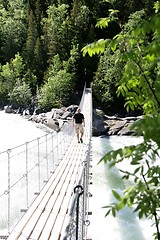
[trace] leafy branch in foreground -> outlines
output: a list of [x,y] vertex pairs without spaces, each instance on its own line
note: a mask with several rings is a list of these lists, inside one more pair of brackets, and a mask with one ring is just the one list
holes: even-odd
[[[144,14],[142,10],[140,13],[136,13],[131,16],[127,24],[122,27],[120,33],[116,35],[113,39],[101,39],[96,42],[89,44],[82,49],[83,55],[84,56],[88,53],[91,57],[95,54],[103,53],[107,47],[111,47],[110,48],[116,56],[115,65],[121,66],[122,70],[122,77],[119,81],[117,85],[117,94],[118,96],[122,95],[126,101],[125,106],[127,111],[134,110],[138,108],[142,110],[146,114],[157,112],[157,109],[160,109],[160,96],[159,92],[160,88],[160,74],[159,69],[160,63],[159,59],[160,49],[159,38],[160,40],[160,32],[159,28],[160,20],[160,16],[159,11],[152,16],[147,19],[142,18]],[[102,25],[101,19],[98,26]],[[114,21],[118,21],[116,17]],[[104,22],[102,26],[105,26]],[[135,18],[135,21],[132,19]]]
[[[159,227],[160,219],[160,184],[159,186],[160,178],[160,170],[158,161],[160,152],[159,150],[160,144],[159,138],[160,130],[160,114],[153,118],[152,116],[145,117],[133,125],[132,124],[132,129],[138,134],[136,135],[141,135],[147,125],[150,130],[142,136],[144,140],[140,143],[136,145],[129,146],[108,152],[102,159],[105,163],[109,162],[109,167],[112,167],[117,164],[125,160],[131,165],[133,170],[128,170],[120,169],[121,173],[123,174],[122,179],[131,180],[133,185],[124,190],[122,197],[113,189],[112,192],[117,201],[116,203],[112,203],[104,208],[108,208],[106,216],[111,213],[115,217],[117,212],[125,206],[134,207],[134,212],[137,212],[140,219],[145,216],[145,217],[153,220],[156,228],[155,239],[160,239],[160,231]],[[156,124],[157,128],[157,132],[155,132],[155,129],[148,126],[153,126],[152,121]],[[154,141],[150,139],[154,134]]]
[[[138,213],[139,219],[144,216],[153,220],[156,231],[153,238],[160,240],[160,231],[159,227],[160,219],[160,204],[159,200],[160,196],[160,188],[159,184],[160,180],[160,168],[158,162],[160,150],[160,69],[160,61],[159,57],[160,53],[160,15],[159,11],[160,7],[160,3],[156,2],[154,6],[155,12],[152,16],[145,16],[141,17],[142,12],[133,14],[127,24],[121,28],[121,32],[111,40],[101,40],[87,46],[82,49],[84,57],[87,53],[91,56],[97,53],[103,53],[106,47],[109,47],[117,57],[115,61],[115,65],[123,67],[121,71],[122,77],[117,85],[117,94],[124,96],[126,101],[125,106],[128,111],[140,108],[144,114],[144,118],[133,124],[132,128],[135,132],[137,136],[142,136],[143,140],[141,143],[135,146],[129,146],[107,153],[102,159],[105,163],[108,162],[110,167],[123,161],[128,161],[132,167],[133,171],[129,170],[121,169],[123,175],[122,179],[128,179],[132,180],[132,186],[124,190],[122,197],[114,189],[112,192],[117,201],[117,202],[105,207],[109,209],[106,214],[112,213],[115,217],[117,212],[125,206],[134,207],[134,211]],[[101,19],[98,26],[107,26],[110,21],[107,17],[105,24],[105,19]],[[112,20],[118,21],[113,18]]]

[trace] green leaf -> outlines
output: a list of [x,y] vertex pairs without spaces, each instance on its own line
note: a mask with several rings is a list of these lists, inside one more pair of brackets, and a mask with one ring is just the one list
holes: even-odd
[[98,20],[98,21],[96,25],[96,27],[98,27],[102,29],[103,28],[104,28],[108,27],[108,23],[111,21],[110,18],[101,18],[99,19]]
[[154,62],[155,60],[155,54],[153,52],[152,54],[148,54],[143,58],[146,59],[150,62]]
[[120,10],[111,9],[107,10],[111,13],[118,13],[119,11]]
[[160,2],[158,1],[157,1],[154,3],[154,7],[153,8],[155,9],[155,13],[159,13],[158,12],[160,9]]
[[121,34],[117,34],[116,37],[115,35],[113,39],[116,39],[119,43],[123,41],[124,40],[124,36]]
[[136,108],[135,107],[133,102],[129,100],[130,101],[126,101],[126,104],[125,102],[124,107],[126,107],[128,113],[131,109],[132,111]]
[[117,41],[116,40],[112,40],[110,44],[111,50],[114,52],[116,50],[117,46]]
[[121,201],[121,196],[114,190],[112,190],[112,193],[117,200]]
[[106,214],[105,213],[105,217],[106,217],[110,214],[111,210],[112,209],[108,210]]
[[101,39],[99,39],[99,40],[90,44],[89,44],[82,48],[83,56],[84,56],[88,53],[90,57],[91,57],[96,54],[100,54],[104,52],[106,46],[110,44],[110,39],[105,39],[107,40]]
[[112,207],[112,214],[115,218],[116,216],[116,211],[114,207]]
[[138,214],[139,218],[141,219],[142,218],[144,213],[142,212],[144,211],[140,211]]
[[139,173],[140,167],[139,167],[135,169],[134,173],[135,175],[138,171]]

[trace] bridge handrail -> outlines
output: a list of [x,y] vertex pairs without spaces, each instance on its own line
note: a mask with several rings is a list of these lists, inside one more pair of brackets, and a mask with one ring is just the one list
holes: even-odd
[[[1,184],[0,193],[0,201],[1,223],[0,238],[4,238],[8,236],[14,227],[19,221],[25,213],[45,184],[49,179],[63,157],[70,143],[73,138],[74,130],[71,126],[71,121],[70,121],[64,125],[65,130],[59,133],[51,132],[35,139],[15,147],[7,150],[0,153],[0,180]],[[19,201],[12,201],[12,198],[19,199]]]

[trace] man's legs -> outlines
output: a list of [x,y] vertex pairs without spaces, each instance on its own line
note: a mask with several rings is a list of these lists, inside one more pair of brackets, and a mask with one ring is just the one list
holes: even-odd
[[76,124],[75,126],[76,132],[78,143],[81,143],[79,142],[83,143],[83,139],[82,138],[84,134],[84,129],[82,124]]
[[77,137],[78,143],[80,142],[79,139],[79,130],[77,133]]
[[77,138],[79,144],[80,142],[79,137],[80,129],[78,124],[76,124],[75,127]]
[[82,138],[84,134],[84,129],[82,125],[81,124],[80,131],[80,140],[82,144],[83,142],[83,138]]

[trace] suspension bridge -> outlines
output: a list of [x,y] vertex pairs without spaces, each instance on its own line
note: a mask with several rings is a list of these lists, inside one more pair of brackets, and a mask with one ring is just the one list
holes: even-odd
[[85,130],[83,143],[78,143],[71,121],[66,124],[61,132],[45,134],[44,136],[7,151],[0,153],[0,180],[1,184],[0,195],[1,226],[0,235],[0,239],[17,240],[29,239],[36,240],[47,240],[87,239],[87,225],[89,224],[88,215],[90,193],[89,193],[91,149],[92,123],[92,93],[90,88],[84,88],[83,95],[79,106],[85,117]]

